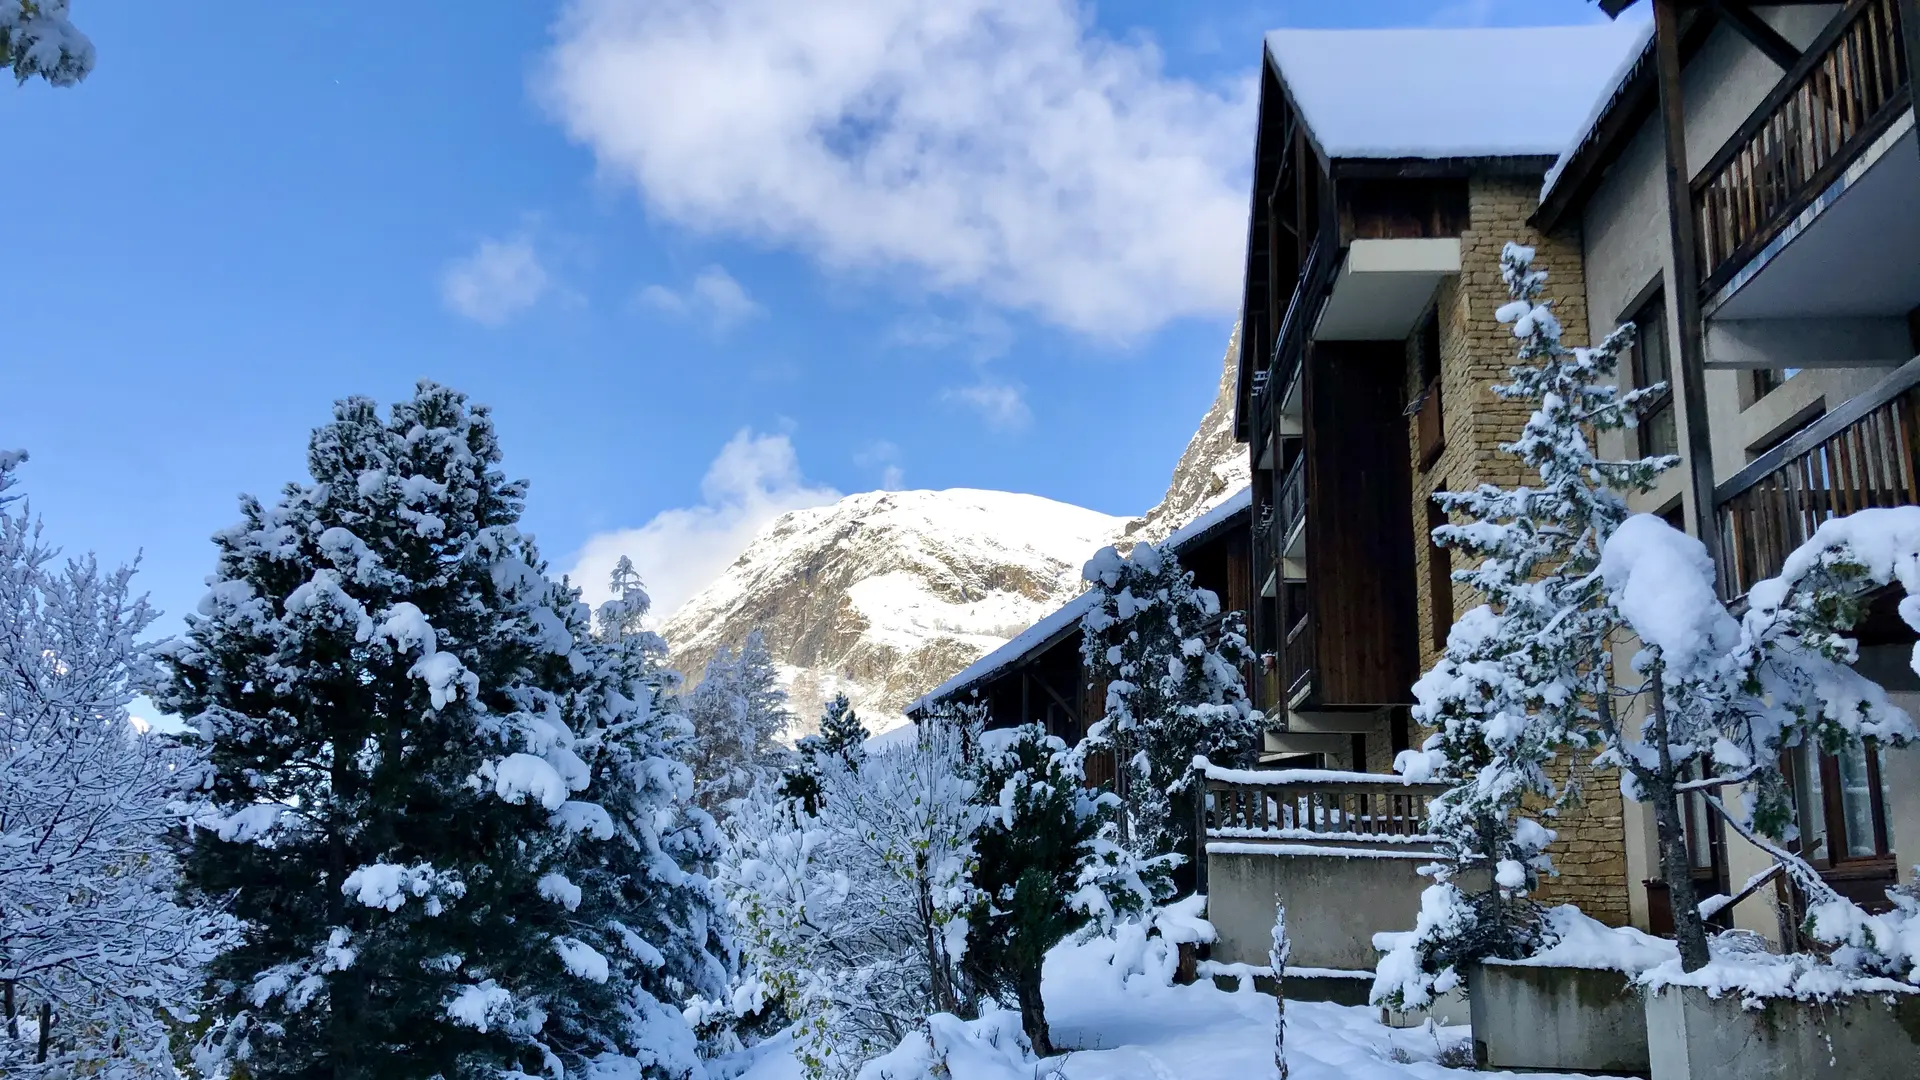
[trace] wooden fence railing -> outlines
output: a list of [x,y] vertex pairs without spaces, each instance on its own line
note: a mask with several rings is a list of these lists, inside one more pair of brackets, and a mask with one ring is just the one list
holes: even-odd
[[1787,555],[1807,540],[1823,521],[1865,509],[1920,503],[1920,358],[1915,358],[1865,393],[1856,396],[1766,453],[1715,490],[1726,560],[1723,585],[1729,599],[1744,595],[1754,584],[1779,572]]
[[1700,173],[1693,184],[1693,200],[1699,226],[1699,269],[1704,291],[1711,294],[1791,222],[1909,104],[1911,96],[1897,0],[1853,0]]
[[1442,784],[1410,784],[1393,775],[1311,770],[1236,771],[1208,769],[1205,832],[1210,839],[1240,839],[1345,845],[1357,843],[1420,843],[1434,840],[1424,829],[1429,802],[1447,789]]

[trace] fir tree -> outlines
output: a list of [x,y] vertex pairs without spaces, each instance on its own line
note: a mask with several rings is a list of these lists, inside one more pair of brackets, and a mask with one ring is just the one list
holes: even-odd
[[91,41],[70,22],[69,0],[0,0],[0,69],[10,68],[18,82],[23,83],[36,75],[54,86],[71,86],[85,78],[93,68],[96,54]]
[[692,783],[673,753],[686,730],[653,696],[637,651],[596,640],[574,590],[547,580],[533,542],[516,531],[525,486],[505,480],[489,412],[427,382],[383,418],[369,399],[345,399],[309,442],[310,482],[289,484],[274,505],[243,499],[243,522],[217,535],[220,565],[183,641],[170,650],[171,683],[157,700],[199,727],[213,767],[186,862],[186,881],[198,895],[224,898],[248,924],[243,941],[212,966],[221,1001],[201,1058],[208,1070],[242,1061],[249,1078],[550,1075],[583,1068],[679,1078],[696,1070],[691,1034],[676,1008],[683,991],[713,986],[711,894],[675,864],[684,832],[675,805]]
[[1669,457],[1615,461],[1599,458],[1592,444],[1597,433],[1633,427],[1642,400],[1665,389],[1654,385],[1623,394],[1612,382],[1620,357],[1632,342],[1632,326],[1620,327],[1594,348],[1568,348],[1544,291],[1546,272],[1533,269],[1533,249],[1509,242],[1500,266],[1512,300],[1495,314],[1519,340],[1518,360],[1495,395],[1536,406],[1518,438],[1502,447],[1540,477],[1538,483],[1509,489],[1491,485],[1434,496],[1448,512],[1471,520],[1434,529],[1435,542],[1465,552],[1475,564],[1453,574],[1486,601],[1459,618],[1439,663],[1416,683],[1414,719],[1434,732],[1420,750],[1405,752],[1396,766],[1411,779],[1442,779],[1452,786],[1432,804],[1426,829],[1438,836],[1441,853],[1415,934],[1383,961],[1374,994],[1413,1007],[1452,986],[1471,959],[1524,956],[1541,942],[1538,913],[1528,898],[1550,865],[1543,851],[1555,834],[1520,811],[1529,795],[1552,803],[1565,796],[1548,777],[1547,766],[1568,744],[1591,745],[1611,688],[1609,640],[1615,621],[1596,570],[1604,542],[1628,515],[1622,492],[1643,491],[1676,460]]
[[714,812],[763,783],[774,781],[788,762],[789,755],[776,741],[791,723],[783,690],[760,631],[751,632],[738,652],[723,646],[709,664],[699,685],[684,698],[683,709],[693,726],[692,762],[699,805]]
[[818,811],[820,757],[824,755],[835,755],[856,769],[864,754],[864,744],[870,736],[843,692],[827,703],[820,721],[818,734],[802,737],[796,744],[794,762],[782,779],[781,794],[787,798],[800,800],[811,814]]
[[974,842],[977,865],[972,882],[977,891],[964,967],[974,987],[1018,1008],[1031,1049],[1042,1058],[1053,1055],[1041,984],[1042,963],[1048,951],[1080,930],[1109,928],[1116,916],[1140,912],[1152,902],[1166,860],[1138,860],[1120,841],[1117,820],[1118,799],[1109,792],[1086,789],[1080,758],[1038,724],[989,733],[973,770],[977,800],[987,810]]
[[1080,753],[1113,746],[1123,774],[1121,790],[1134,842],[1147,852],[1196,858],[1193,814],[1189,809],[1193,758],[1203,755],[1228,767],[1243,762],[1255,751],[1260,726],[1245,689],[1244,672],[1253,661],[1238,612],[1222,612],[1216,594],[1197,587],[1172,555],[1142,542],[1125,558],[1109,546],[1087,563],[1084,574],[1100,597],[1083,618],[1083,659],[1091,678],[1108,682],[1103,717],[1091,726]]

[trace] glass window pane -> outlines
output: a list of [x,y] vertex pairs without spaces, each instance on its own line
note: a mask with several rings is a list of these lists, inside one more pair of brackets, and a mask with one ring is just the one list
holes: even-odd
[[1842,808],[1845,821],[1848,856],[1871,857],[1878,854],[1874,825],[1874,793],[1870,784],[1864,748],[1857,744],[1837,756]]
[[1641,451],[1645,456],[1678,454],[1677,418],[1670,395],[1641,419]]
[[1816,756],[1803,748],[1795,753],[1800,779],[1799,787],[1802,794],[1799,815],[1803,832],[1802,841],[1802,853],[1813,861],[1823,863],[1830,860],[1827,842],[1824,796],[1820,767]]

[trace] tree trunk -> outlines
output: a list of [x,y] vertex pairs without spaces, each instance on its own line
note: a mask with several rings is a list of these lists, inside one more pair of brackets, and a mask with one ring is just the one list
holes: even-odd
[[43,1001],[40,1009],[38,1039],[36,1059],[37,1064],[45,1063],[49,1052],[51,1028],[51,1007],[49,1002]]
[[1035,1054],[1043,1059],[1054,1055],[1056,1050],[1051,1041],[1042,992],[1040,970],[1036,968],[1030,972],[1023,972],[1019,977],[1015,990],[1022,1017],[1023,1029]]
[[6,980],[0,993],[3,993],[4,1001],[3,1005],[8,1039],[13,1040],[18,1038],[17,1016],[15,998],[15,982],[11,980]]
[[959,1010],[957,996],[939,939],[941,930],[936,921],[936,915],[928,881],[928,870],[922,858],[917,869],[917,903],[923,935],[923,945],[929,967],[932,994],[937,1010],[957,1014]]
[[1676,787],[1680,779],[1671,756],[1667,713],[1660,670],[1656,665],[1650,679],[1654,716],[1654,736],[1658,759],[1658,771],[1635,770],[1654,807],[1662,869],[1668,886],[1678,948],[1683,970],[1691,973],[1705,966],[1711,959],[1692,878],[1692,870]]
[[1285,1049],[1285,1002],[1284,981],[1277,973],[1275,977],[1277,1010],[1276,1015],[1275,1050],[1275,1058],[1278,1080],[1288,1080],[1289,1072]]

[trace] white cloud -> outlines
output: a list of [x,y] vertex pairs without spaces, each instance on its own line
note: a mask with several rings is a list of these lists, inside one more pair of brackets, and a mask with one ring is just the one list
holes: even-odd
[[680,316],[697,316],[710,322],[716,330],[724,331],[743,321],[764,314],[764,308],[751,298],[744,287],[722,267],[715,265],[702,270],[684,291],[676,291],[660,284],[648,284],[638,293],[638,300],[645,305]]
[[743,429],[725,444],[704,475],[699,505],[662,511],[642,526],[593,535],[586,541],[568,573],[590,604],[597,604],[608,598],[606,582],[621,554],[629,556],[640,571],[653,601],[655,622],[661,621],[715,579],[742,553],[760,529],[784,512],[836,502],[840,492],[804,481],[791,440],[787,435],[759,434]]
[[509,240],[482,239],[471,253],[448,264],[441,278],[442,299],[451,310],[486,326],[499,326],[539,302],[554,284],[530,238],[523,236]]
[[1246,173],[1255,86],[1251,71],[1224,92],[1167,76],[1151,44],[1107,39],[1091,31],[1077,0],[571,0],[560,19],[536,89],[570,136],[593,151],[604,174],[636,187],[655,215],[687,226],[793,246],[829,267],[907,274],[932,289],[975,296],[1089,334],[1125,337],[1187,314],[1224,314],[1236,301],[1246,232]]
[[904,469],[900,462],[901,452],[895,443],[884,439],[872,441],[853,455],[853,464],[864,469],[878,468],[880,472],[880,490],[896,491],[904,488]]
[[958,402],[977,411],[990,427],[1000,430],[1017,430],[1026,427],[1032,419],[1032,413],[1025,399],[1024,386],[1001,382],[983,376],[979,382],[968,386],[948,388],[942,395],[946,400]]

